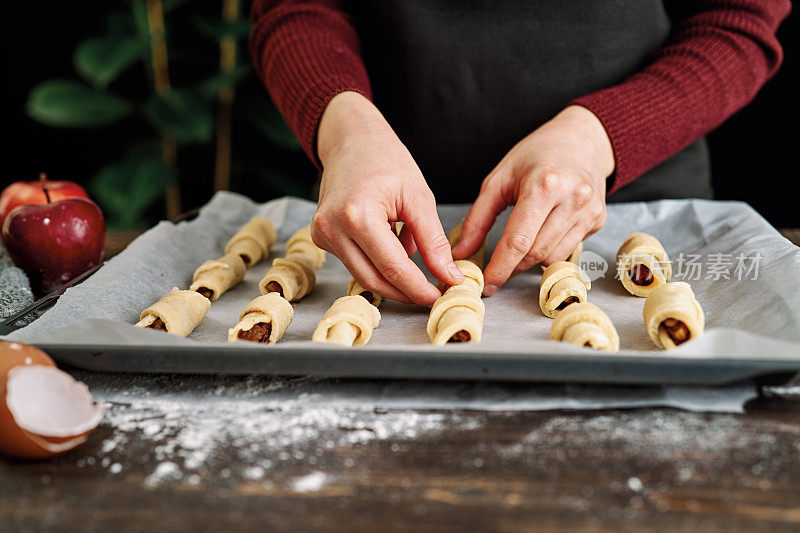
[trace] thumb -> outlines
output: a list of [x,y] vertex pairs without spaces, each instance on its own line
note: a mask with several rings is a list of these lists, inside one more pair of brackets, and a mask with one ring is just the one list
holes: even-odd
[[404,213],[404,222],[412,234],[423,261],[430,271],[439,279],[449,285],[459,284],[464,280],[464,276],[453,261],[450,244],[445,234],[436,210],[435,202],[431,196],[431,201],[418,203],[415,210],[409,213]]

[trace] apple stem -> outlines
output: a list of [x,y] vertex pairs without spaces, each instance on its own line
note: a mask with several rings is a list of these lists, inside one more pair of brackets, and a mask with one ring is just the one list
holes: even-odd
[[42,172],[39,176],[41,186],[45,195],[48,204],[52,202],[51,201],[49,193],[47,186],[47,178],[46,173]]

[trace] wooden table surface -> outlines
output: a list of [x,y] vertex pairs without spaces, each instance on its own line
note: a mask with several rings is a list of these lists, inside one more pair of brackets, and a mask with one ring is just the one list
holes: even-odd
[[[412,410],[420,420],[437,420],[437,431],[385,433],[386,421],[396,415],[391,412],[371,412],[364,428],[333,422],[333,433],[308,442],[304,452],[266,454],[273,448],[259,446],[247,460],[271,464],[267,476],[251,476],[236,470],[238,442],[224,442],[215,449],[215,461],[199,474],[157,484],[149,482],[159,461],[169,454],[168,441],[155,441],[147,426],[113,427],[106,420],[85,444],[60,458],[39,462],[0,460],[0,531],[110,531],[249,530],[444,531],[482,530],[495,531],[596,531],[646,530],[659,531],[800,531],[800,400],[762,396],[748,403],[743,414],[702,414],[663,408],[620,410],[510,412]],[[147,390],[132,381],[130,395],[148,395]],[[373,432],[363,441],[346,438],[353,432]]]

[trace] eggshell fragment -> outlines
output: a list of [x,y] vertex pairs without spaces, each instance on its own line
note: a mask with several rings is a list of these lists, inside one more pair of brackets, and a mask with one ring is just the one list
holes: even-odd
[[43,365],[55,367],[55,362],[45,352],[34,346],[26,344],[14,342],[0,341],[0,388],[5,382],[6,377],[10,369],[22,365]]
[[87,387],[56,367],[47,354],[35,347],[18,343],[0,342],[0,451],[11,456],[26,458],[44,458],[70,450],[85,441],[88,435],[99,423],[102,417],[103,404],[94,404]]

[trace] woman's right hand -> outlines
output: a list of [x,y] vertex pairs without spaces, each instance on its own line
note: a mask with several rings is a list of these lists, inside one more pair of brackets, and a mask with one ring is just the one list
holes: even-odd
[[[311,236],[316,245],[336,255],[363,287],[391,299],[430,306],[442,294],[410,259],[418,248],[426,267],[447,285],[459,284],[465,278],[453,262],[450,246],[437,214],[435,199],[414,160],[379,111],[367,98],[356,92],[345,92],[337,95],[329,103],[322,117],[317,136],[317,148],[323,171],[317,210],[311,225]],[[393,232],[394,222],[404,222],[399,238]]]

